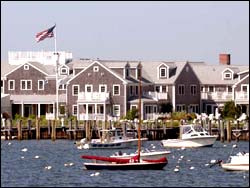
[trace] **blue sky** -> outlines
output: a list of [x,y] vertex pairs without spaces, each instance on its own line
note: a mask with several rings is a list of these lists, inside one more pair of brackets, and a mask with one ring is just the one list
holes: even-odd
[[153,60],[172,61],[204,61],[210,64],[218,64],[219,53],[231,53],[231,64],[242,65],[248,65],[249,61],[249,1],[208,2],[168,2],[160,1],[156,2],[152,1],[140,2],[85,2],[75,1],[51,2],[9,2],[1,1],[1,61],[6,63],[7,59],[8,51],[39,51],[43,50],[48,51],[54,50],[54,39],[52,38],[36,43],[35,38],[35,34],[52,26],[56,23],[57,45],[57,50],[72,52],[74,59],[85,58],[93,58],[123,60],[142,60],[149,61]]

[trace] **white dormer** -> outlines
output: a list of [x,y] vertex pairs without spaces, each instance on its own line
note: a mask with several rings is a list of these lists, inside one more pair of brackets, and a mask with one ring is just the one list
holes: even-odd
[[128,62],[127,63],[125,66],[123,74],[123,78],[125,79],[130,76],[130,66]]
[[68,75],[69,73],[69,67],[68,67],[64,65],[60,67],[59,70],[59,74],[62,75]]
[[136,78],[139,79],[139,77],[143,76],[142,75],[142,66],[140,62],[137,66],[136,73]]
[[158,79],[162,79],[169,78],[169,66],[164,63],[161,63],[157,68],[157,75]]
[[231,69],[227,68],[222,72],[222,80],[233,80],[233,75],[234,73]]

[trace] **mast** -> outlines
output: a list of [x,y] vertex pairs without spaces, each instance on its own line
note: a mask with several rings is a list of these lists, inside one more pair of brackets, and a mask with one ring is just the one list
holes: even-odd
[[139,101],[138,104],[138,117],[139,121],[138,128],[138,162],[140,162],[140,158],[141,144],[141,127],[140,129],[141,125],[141,71],[142,73],[141,68],[141,63],[139,63],[138,68],[137,72],[138,71],[137,75],[139,80],[138,96]]

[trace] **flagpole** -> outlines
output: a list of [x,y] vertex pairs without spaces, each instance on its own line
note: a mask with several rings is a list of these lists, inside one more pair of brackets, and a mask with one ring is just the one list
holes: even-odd
[[[54,34],[55,38],[54,36],[55,41],[54,39],[55,43],[55,55],[57,55],[56,64],[56,120],[58,120],[59,112],[59,102],[58,87],[58,67],[59,53],[57,52],[56,37],[56,32],[57,28],[55,27],[55,36]],[[54,25],[56,26],[56,24]]]

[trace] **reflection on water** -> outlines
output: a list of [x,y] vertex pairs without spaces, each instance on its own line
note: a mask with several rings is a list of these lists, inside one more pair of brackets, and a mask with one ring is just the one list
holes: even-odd
[[[153,187],[195,187],[199,186],[220,187],[224,186],[237,187],[249,187],[249,172],[226,172],[218,165],[211,168],[206,165],[213,159],[220,159],[225,160],[229,157],[230,153],[234,154],[240,151],[249,152],[249,142],[237,142],[238,148],[231,149],[235,142],[225,143],[216,142],[213,147],[186,149],[179,149],[171,148],[169,149],[172,153],[168,155],[168,164],[163,170],[155,171],[101,171],[89,171],[83,168],[83,164],[84,160],[79,157],[83,154],[108,156],[114,154],[118,150],[78,150],[74,144],[74,141],[64,140],[57,140],[53,142],[50,140],[41,140],[5,141],[1,140],[1,187],[11,186],[16,187],[31,187],[44,186],[67,187],[140,187],[144,186]],[[153,145],[157,149],[163,149],[159,141],[148,141],[147,145],[150,149]],[[122,151],[127,153],[134,152],[136,149],[123,149]],[[178,166],[179,172],[173,170]]]

